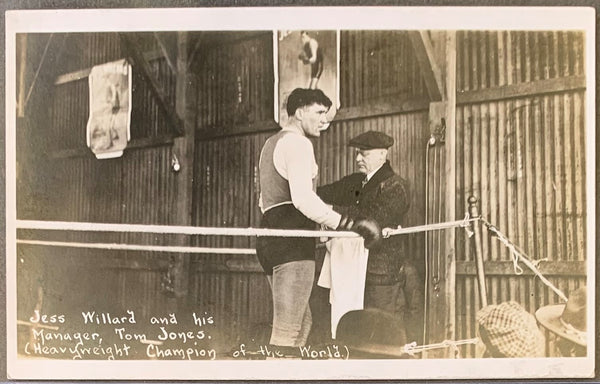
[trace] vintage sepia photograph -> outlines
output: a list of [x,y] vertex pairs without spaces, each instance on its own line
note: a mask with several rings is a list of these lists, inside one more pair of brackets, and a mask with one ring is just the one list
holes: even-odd
[[595,368],[595,77],[595,9],[578,7],[261,7],[13,10],[6,12],[6,203],[7,375],[9,379],[208,380],[313,380],[592,378]]

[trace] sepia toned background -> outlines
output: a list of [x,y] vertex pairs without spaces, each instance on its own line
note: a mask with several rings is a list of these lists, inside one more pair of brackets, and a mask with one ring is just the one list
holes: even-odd
[[[230,32],[85,33],[17,34],[17,219],[254,228],[258,225],[258,154],[265,140],[278,128],[273,119],[273,31]],[[459,31],[455,32],[456,143],[447,143],[443,125],[435,111],[443,96],[431,84],[433,75],[423,42],[423,32],[434,44],[429,51],[440,65],[449,65],[444,49],[445,32],[345,30],[340,33],[340,110],[328,130],[314,144],[322,185],[354,171],[353,152],[345,146],[351,137],[368,130],[382,130],[397,141],[390,151],[392,167],[413,185],[411,204],[404,227],[464,218],[469,195],[478,197],[480,213],[539,263],[540,270],[566,295],[586,282],[585,109],[584,33],[575,31]],[[270,289],[255,256],[186,255],[117,251],[72,250],[19,245],[18,316],[25,318],[39,302],[39,287],[43,287],[43,306],[52,311],[73,311],[84,306],[116,312],[131,309],[142,315],[197,308],[212,313],[219,322],[220,341],[224,348],[260,335],[271,321]],[[455,252],[449,255],[446,233],[419,234],[407,236],[406,246],[428,280],[428,342],[475,337],[475,312],[480,308],[472,241],[461,228],[450,240]],[[92,66],[128,57],[133,61],[133,80],[131,141],[122,158],[98,161],[85,145],[85,128],[89,111],[87,74]],[[489,303],[516,300],[530,312],[560,299],[529,272],[517,276],[509,252],[483,228],[482,243]],[[42,234],[44,238],[66,240],[253,248],[253,238],[156,236],[139,234]],[[449,190],[446,156],[451,144],[456,154],[454,190]],[[313,306],[327,312],[323,291],[315,290]],[[461,347],[463,356],[475,357],[475,347]],[[174,173],[171,164],[176,156],[182,170]],[[19,236],[31,235],[22,229]]]

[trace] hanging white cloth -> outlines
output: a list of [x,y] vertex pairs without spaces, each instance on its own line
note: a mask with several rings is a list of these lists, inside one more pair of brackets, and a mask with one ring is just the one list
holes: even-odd
[[336,339],[336,330],[338,322],[345,313],[354,310],[360,310],[364,308],[364,296],[368,251],[364,246],[364,240],[361,236],[356,238],[333,238],[326,243],[327,250],[317,285],[330,289],[331,319],[331,326],[332,338]]

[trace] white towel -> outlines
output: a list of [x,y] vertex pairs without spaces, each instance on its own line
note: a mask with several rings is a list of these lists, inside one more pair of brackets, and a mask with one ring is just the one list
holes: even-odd
[[327,252],[325,256],[320,276],[317,285],[326,288],[330,288],[331,318],[331,326],[332,338],[336,339],[336,330],[338,322],[345,313],[354,310],[364,309],[364,294],[367,264],[368,260],[368,251],[364,246],[364,241],[362,237],[355,238],[334,238],[326,243]]

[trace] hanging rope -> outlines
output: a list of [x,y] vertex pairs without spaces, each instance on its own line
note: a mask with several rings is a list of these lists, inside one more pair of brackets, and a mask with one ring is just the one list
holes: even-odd
[[516,275],[519,275],[523,273],[522,269],[518,264],[519,261],[523,262],[535,275],[539,277],[542,282],[556,293],[560,298],[566,302],[568,299],[566,295],[555,286],[541,273],[533,261],[521,250],[507,238],[493,225],[486,220],[482,218],[482,222],[493,235],[504,245],[508,248],[511,254]]

